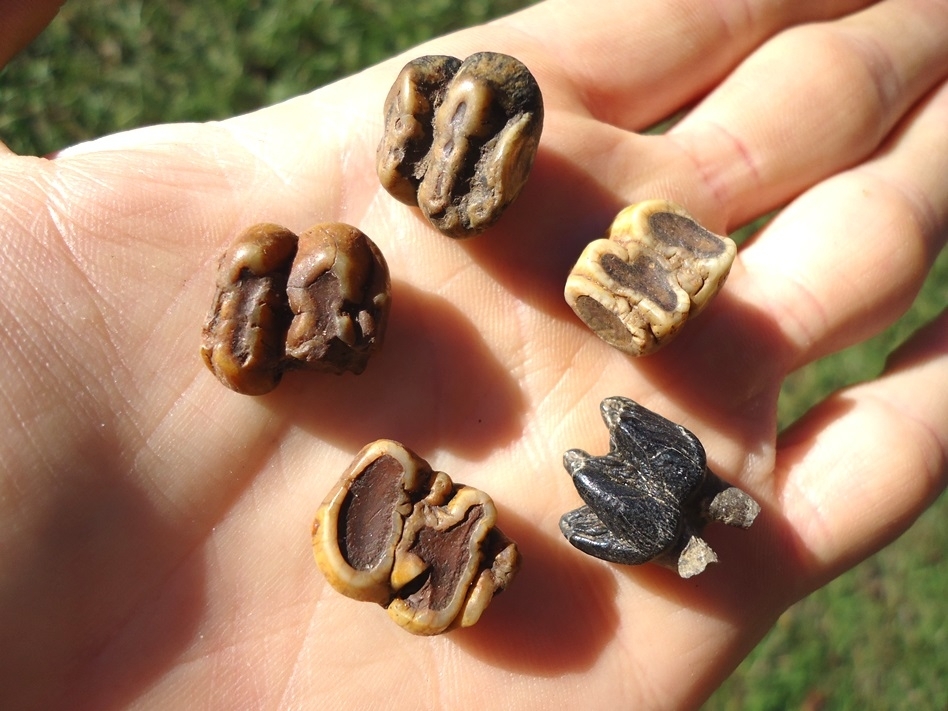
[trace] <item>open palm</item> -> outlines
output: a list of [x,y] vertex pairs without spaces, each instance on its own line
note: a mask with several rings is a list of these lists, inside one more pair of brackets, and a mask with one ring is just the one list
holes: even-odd
[[[496,226],[472,241],[451,241],[381,189],[373,171],[385,93],[407,56],[279,106],[217,124],[160,126],[102,139],[47,160],[0,153],[3,375],[0,379],[0,696],[9,708],[211,707],[230,708],[543,708],[681,708],[698,704],[733,669],[787,606],[897,536],[945,486],[948,443],[948,324],[944,316],[900,352],[880,379],[834,396],[777,439],[776,400],[782,378],[797,367],[884,329],[910,303],[947,234],[948,6],[933,1],[746,3],[551,0],[503,21],[438,40],[412,53],[468,54],[485,49],[513,54],[532,69],[544,93],[547,121],[528,187]],[[500,527],[520,544],[524,570],[475,627],[434,638],[410,637],[379,608],[341,597],[326,584],[313,563],[308,534],[315,509],[359,447],[381,436],[400,440],[456,480],[488,491],[500,507]],[[299,231],[327,219],[357,225],[381,247],[393,275],[393,304],[386,344],[361,376],[290,373],[273,393],[254,399],[223,389],[198,358],[200,329],[211,298],[216,258],[238,230],[264,220]],[[706,532],[722,563],[686,582],[663,568],[610,566],[579,554],[558,534],[558,517],[581,502],[560,463],[565,449],[605,452],[608,438],[597,405],[613,394],[631,397],[699,434],[714,470],[753,494],[764,510],[750,532],[714,527]],[[627,203],[655,197],[680,202],[708,228],[723,233],[783,205],[782,213],[740,253],[722,294],[671,346],[634,361],[596,339],[562,300],[563,279],[579,253]],[[686,107],[692,110],[665,136],[636,133]]]

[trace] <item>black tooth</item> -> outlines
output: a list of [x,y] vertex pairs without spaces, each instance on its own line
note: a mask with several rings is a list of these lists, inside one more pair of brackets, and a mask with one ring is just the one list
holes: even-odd
[[[707,511],[696,503],[714,495],[717,477],[708,473],[704,448],[693,433],[626,398],[612,396],[602,401],[600,410],[610,433],[610,452],[596,457],[576,448],[564,454],[564,464],[586,506],[564,515],[559,526],[570,543],[587,554],[612,562],[634,564],[674,557],[683,549],[692,532],[697,533],[709,518]],[[746,513],[741,520],[749,525],[756,513],[752,499],[747,496]],[[693,568],[679,567],[679,574],[695,574]]]

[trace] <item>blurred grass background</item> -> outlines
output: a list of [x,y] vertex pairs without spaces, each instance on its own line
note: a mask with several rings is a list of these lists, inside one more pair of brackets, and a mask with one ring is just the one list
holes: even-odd
[[[170,0],[159,4],[136,0],[72,0],[45,33],[0,73],[0,138],[18,153],[41,155],[72,143],[144,124],[222,118],[306,92],[432,37],[533,4],[524,0],[234,0]],[[713,710],[948,709],[948,570],[943,553],[948,546],[948,497],[944,496],[897,542],[792,608],[705,707]],[[948,303],[948,252],[944,250],[916,302],[904,318],[876,338],[803,369],[788,378],[779,402],[780,422],[785,426],[834,389],[879,374],[888,353]]]

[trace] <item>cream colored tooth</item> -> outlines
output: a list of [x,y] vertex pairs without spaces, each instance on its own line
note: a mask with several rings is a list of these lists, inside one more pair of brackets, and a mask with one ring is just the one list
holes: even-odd
[[313,529],[313,549],[316,562],[330,584],[341,593],[355,599],[376,602],[388,608],[389,617],[412,634],[431,635],[476,622],[496,593],[508,587],[521,563],[516,547],[496,526],[496,508],[488,495],[474,488],[455,484],[445,472],[433,472],[428,463],[396,441],[380,440],[364,447],[317,511]]
[[702,227],[681,207],[664,200],[650,200],[627,207],[618,214],[604,237],[588,244],[568,276],[564,290],[566,301],[583,322],[601,338],[620,350],[636,356],[651,354],[673,339],[688,319],[694,317],[708,304],[724,283],[736,254],[736,244],[728,238],[716,235]]

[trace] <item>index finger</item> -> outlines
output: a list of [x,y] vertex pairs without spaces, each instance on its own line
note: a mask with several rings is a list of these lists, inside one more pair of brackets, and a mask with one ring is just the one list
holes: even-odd
[[709,90],[757,46],[782,29],[797,24],[836,18],[873,3],[865,0],[804,1],[788,3],[753,0],[730,2],[719,0],[677,0],[631,3],[621,0],[580,3],[567,0],[550,0],[499,22],[499,27],[511,31],[509,37],[497,37],[496,27],[489,30],[492,39],[522,45],[525,36],[544,48],[542,56],[524,58],[539,76],[548,75],[543,90],[552,97],[562,98],[593,118],[626,130],[641,130],[671,114]]

